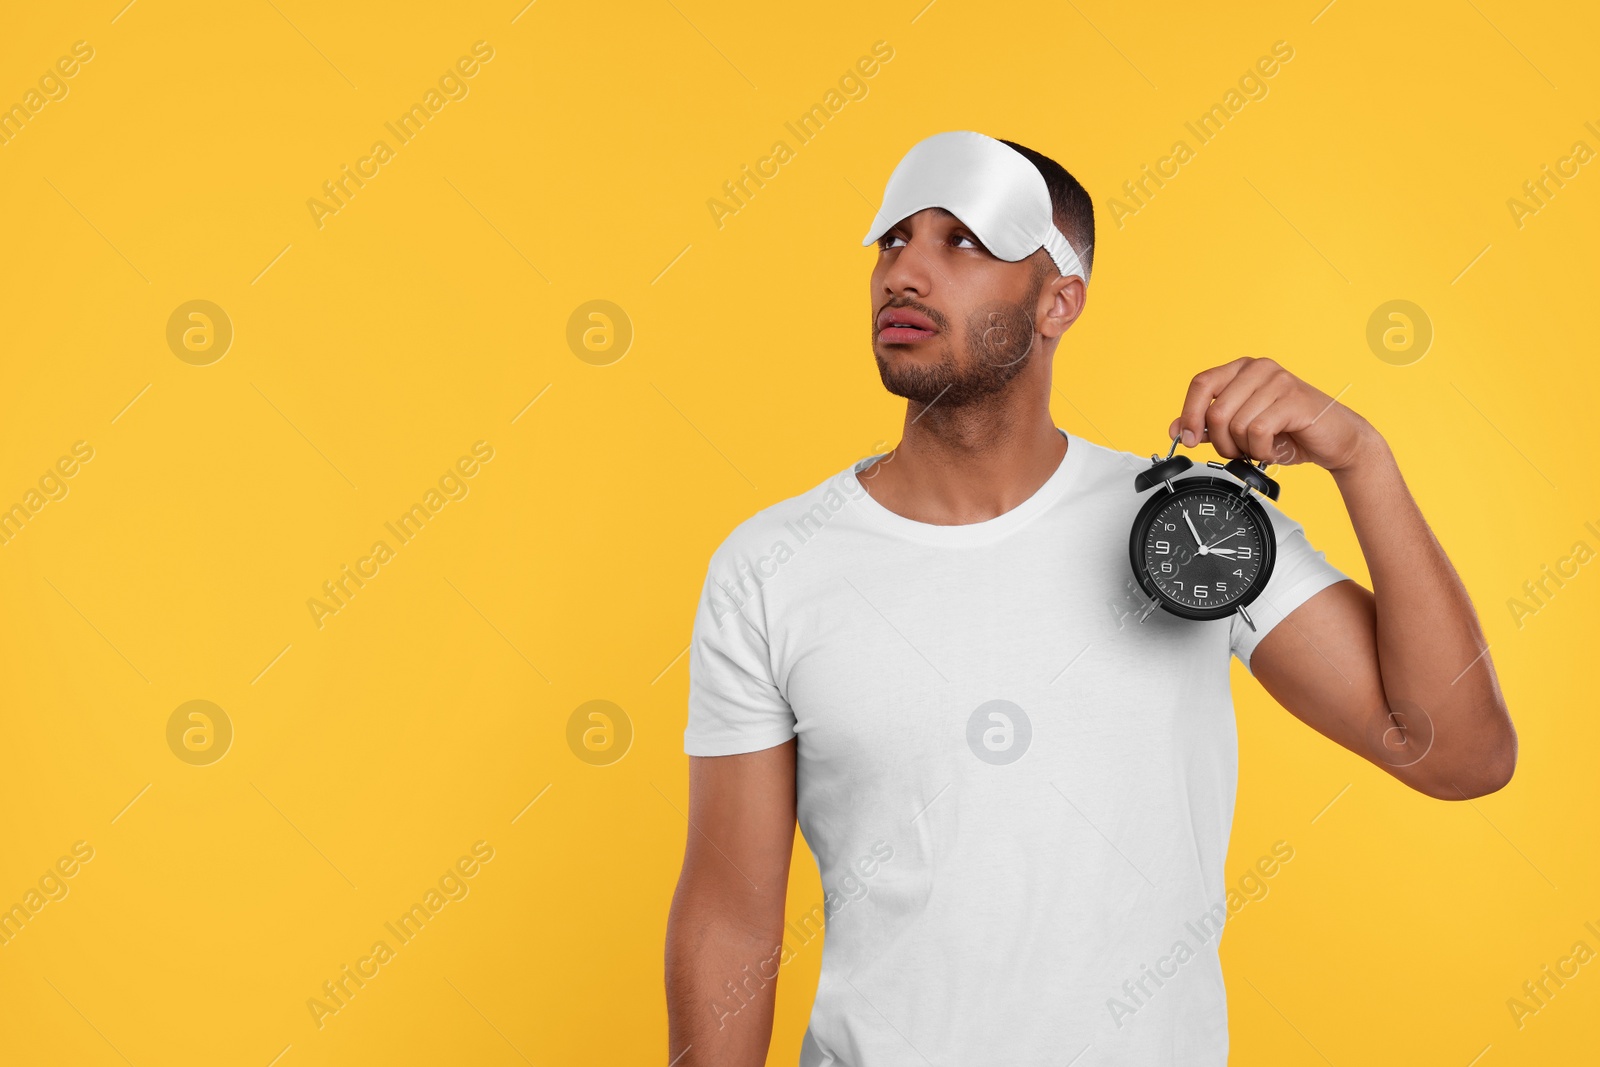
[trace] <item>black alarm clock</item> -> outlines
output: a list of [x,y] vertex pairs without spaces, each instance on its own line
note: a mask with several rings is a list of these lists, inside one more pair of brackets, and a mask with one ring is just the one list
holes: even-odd
[[1137,494],[1160,487],[1136,515],[1130,535],[1129,556],[1136,581],[1153,602],[1138,616],[1141,623],[1157,606],[1182,619],[1208,622],[1238,613],[1254,631],[1256,627],[1246,608],[1263,592],[1274,568],[1277,544],[1271,520],[1252,492],[1277,500],[1280,486],[1264,474],[1267,464],[1236,457],[1225,464],[1208,461],[1207,466],[1232,474],[1235,480],[1214,476],[1197,476],[1173,480],[1194,465],[1188,457],[1173,455],[1179,439],[1175,437],[1166,457],[1151,456],[1152,466],[1135,477]]

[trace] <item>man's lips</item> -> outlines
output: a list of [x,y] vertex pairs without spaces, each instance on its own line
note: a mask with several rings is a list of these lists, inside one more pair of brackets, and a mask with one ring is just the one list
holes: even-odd
[[913,343],[934,336],[938,331],[932,321],[925,316],[908,308],[886,308],[878,315],[879,341],[886,343]]
[[894,344],[914,343],[935,336],[937,331],[907,327],[895,326],[883,328],[879,331],[878,338],[881,343]]

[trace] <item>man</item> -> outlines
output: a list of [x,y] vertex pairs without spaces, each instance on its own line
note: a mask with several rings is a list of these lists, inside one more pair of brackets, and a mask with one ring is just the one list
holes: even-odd
[[[1199,623],[1155,610],[1132,578],[1127,540],[1143,495],[1132,484],[1150,460],[1099,446],[1054,425],[1048,406],[1057,343],[1083,312],[1094,239],[1091,199],[1065,169],[1031,149],[963,130],[919,142],[896,169],[868,241],[879,245],[870,285],[875,354],[885,388],[908,400],[901,442],[742,522],[712,555],[694,626],[685,750],[690,755],[689,842],[669,921],[666,966],[672,1064],[750,1067],[766,1062],[778,970],[826,924],[820,976],[800,1067],[1226,1064],[1226,994],[1217,953],[1238,763],[1228,661],[1235,655],[1278,702],[1311,727],[1432,798],[1475,798],[1505,786],[1515,767],[1516,739],[1469,596],[1411,498],[1384,438],[1363,418],[1269,359],[1242,358],[1196,374],[1167,435],[1225,456],[1317,465],[1330,471],[1345,503],[1376,593],[1331,566],[1294,519],[1263,499],[1278,542],[1275,569],[1249,615]],[[786,925],[785,893],[796,818],[821,872],[824,904]],[[1147,389],[1149,370],[1130,365],[1127,379]]]

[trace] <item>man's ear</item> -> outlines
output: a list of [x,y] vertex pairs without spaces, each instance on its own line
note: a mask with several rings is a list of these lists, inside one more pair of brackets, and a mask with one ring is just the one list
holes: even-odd
[[1046,282],[1041,290],[1039,300],[1040,334],[1047,339],[1062,336],[1083,312],[1086,298],[1086,288],[1082,279],[1076,275],[1068,276],[1055,275]]

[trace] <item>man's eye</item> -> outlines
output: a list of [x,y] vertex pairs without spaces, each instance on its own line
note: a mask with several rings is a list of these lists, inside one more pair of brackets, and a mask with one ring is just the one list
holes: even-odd
[[[882,251],[895,247],[892,242],[905,240],[893,235],[886,235],[878,240],[878,246]],[[958,232],[952,234],[951,241],[967,241],[974,248],[981,248],[980,243],[973,237],[967,234]]]

